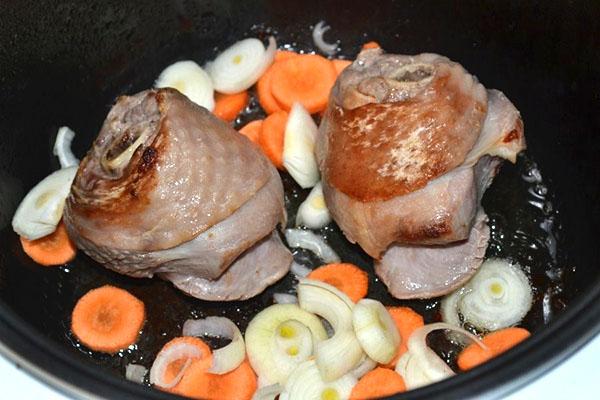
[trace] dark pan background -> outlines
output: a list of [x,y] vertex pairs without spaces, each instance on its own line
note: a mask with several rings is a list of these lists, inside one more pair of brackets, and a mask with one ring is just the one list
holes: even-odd
[[[502,89],[522,112],[530,149],[515,167],[506,165],[484,201],[495,228],[490,254],[509,256],[532,267],[532,278],[541,288],[557,290],[552,309],[561,315],[546,328],[539,331],[541,292],[525,326],[538,331],[532,340],[482,368],[449,381],[407,394],[402,398],[469,397],[485,392],[499,394],[547,368],[577,348],[598,330],[600,318],[599,289],[600,173],[598,155],[600,148],[599,20],[600,3],[467,1],[463,2],[406,1],[382,2],[282,1],[129,1],[4,1],[0,3],[0,338],[3,349],[25,365],[33,363],[62,380],[79,386],[87,392],[106,397],[162,398],[167,396],[119,379],[127,362],[134,361],[148,366],[159,347],[177,333],[184,318],[224,313],[244,327],[254,310],[269,304],[272,291],[288,289],[293,281],[289,277],[255,302],[220,304],[200,302],[176,292],[169,284],[156,280],[134,280],[106,271],[81,254],[67,268],[47,269],[34,264],[23,253],[9,224],[17,204],[30,187],[59,166],[51,150],[58,126],[67,125],[79,133],[74,143],[75,154],[83,156],[117,95],[146,89],[165,66],[184,57],[202,62],[213,57],[216,52],[248,34],[264,35],[274,29],[282,40],[301,50],[310,50],[310,26],[324,18],[332,27],[331,36],[341,39],[343,54],[354,55],[366,40],[377,40],[387,51],[405,53],[438,52],[460,62],[487,86]],[[115,358],[91,353],[77,345],[68,334],[69,315],[75,301],[86,291],[107,282],[127,288],[146,302],[149,316],[140,344]],[[525,251],[518,232],[537,238],[534,225],[552,217],[559,248],[555,258],[545,253]],[[526,207],[528,187],[519,177],[531,169],[534,160],[541,169],[551,208],[538,212]],[[358,248],[346,245],[335,226],[326,231],[328,237],[345,258],[370,268],[370,262]],[[436,302],[406,303],[416,307],[432,321],[437,319]],[[290,208],[305,196],[285,178]],[[391,304],[381,285],[373,280],[370,294]],[[550,269],[561,274],[558,283],[544,278],[543,272]],[[514,240],[503,240],[505,232]]]

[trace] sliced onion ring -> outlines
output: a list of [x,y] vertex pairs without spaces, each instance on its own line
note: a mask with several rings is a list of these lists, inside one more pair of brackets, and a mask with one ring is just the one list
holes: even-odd
[[253,395],[252,400],[275,400],[279,394],[283,391],[283,387],[279,384],[274,384],[265,386],[258,389]]
[[298,279],[303,278],[309,275],[312,270],[309,268],[305,266],[294,261],[293,260],[290,270]]
[[58,129],[57,135],[53,149],[53,154],[58,157],[61,168],[66,168],[78,165],[79,161],[74,155],[71,149],[71,145],[75,135],[75,132],[68,127],[64,126]]
[[292,294],[286,293],[274,293],[273,295],[273,299],[275,303],[280,304],[297,304],[298,300],[296,296]]
[[186,321],[183,326],[183,335],[199,337],[203,336],[224,337],[232,340],[227,346],[214,350],[212,364],[208,372],[215,374],[225,374],[237,368],[243,361],[245,357],[245,345],[243,337],[238,327],[229,318],[212,316],[204,319],[193,320],[191,319]]
[[[203,352],[201,348],[192,344],[184,342],[177,342],[169,344],[168,343],[163,347],[156,357],[150,370],[150,383],[165,389],[172,388],[177,385],[194,358],[202,358],[206,356]],[[169,365],[173,362],[182,359],[187,359],[184,365],[180,370],[176,377],[171,382],[164,382],[164,375]]]
[[320,237],[313,232],[308,230],[296,229],[285,229],[285,236],[289,246],[292,247],[304,248],[313,252],[326,263],[340,263],[340,258],[334,250]]
[[324,41],[323,37],[324,33],[330,29],[330,26],[326,25],[325,21],[322,20],[315,25],[312,33],[312,37],[315,44],[322,52],[328,55],[332,55],[336,53],[338,48],[337,43],[328,43]]

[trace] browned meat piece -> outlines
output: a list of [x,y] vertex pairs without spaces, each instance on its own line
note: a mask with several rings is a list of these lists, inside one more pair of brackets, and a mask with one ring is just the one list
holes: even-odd
[[[179,281],[183,275],[206,280],[218,280],[242,253],[251,254],[254,245],[272,233],[278,223],[285,221],[282,185],[278,173],[258,149],[244,137],[175,90],[161,89],[145,91],[130,97],[121,97],[110,112],[92,148],[81,164],[65,207],[65,221],[70,234],[78,246],[93,258],[115,271],[137,277],[150,277],[157,273],[174,273]],[[228,300],[257,294],[265,288],[267,280],[254,278],[242,284],[243,290],[229,290]],[[279,277],[289,269],[290,261],[280,255],[288,250],[278,241],[270,241],[270,247],[280,254],[277,262],[269,266],[270,275]],[[201,298],[217,298],[224,289],[219,287],[219,293],[193,291]],[[256,274],[254,267],[247,273]],[[243,275],[238,267],[237,276]]]

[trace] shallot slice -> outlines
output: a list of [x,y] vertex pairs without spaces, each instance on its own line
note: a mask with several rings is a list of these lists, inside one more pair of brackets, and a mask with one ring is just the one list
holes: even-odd
[[208,372],[216,374],[225,374],[237,368],[243,362],[246,353],[244,339],[238,327],[229,318],[212,316],[204,319],[194,320],[191,319],[186,321],[183,326],[183,335],[197,337],[205,336],[222,337],[232,339],[228,345],[213,352],[213,360]]
[[324,240],[324,239],[318,236],[313,232],[307,230],[297,229],[285,229],[285,236],[289,246],[292,247],[304,248],[313,252],[326,263],[339,263],[341,260],[337,254]]
[[[164,347],[157,355],[150,370],[150,383],[165,389],[172,388],[178,384],[181,379],[194,358],[202,358],[206,356],[200,348],[190,343],[184,341],[180,341]],[[165,372],[171,363],[183,359],[187,360],[175,377],[169,382],[164,381]]]
[[273,296],[274,302],[278,304],[297,304],[298,300],[296,296],[291,294],[285,293],[275,293]]
[[75,135],[75,132],[68,127],[64,126],[59,128],[53,149],[53,154],[58,157],[61,168],[66,168],[79,165],[79,160],[74,155],[71,149],[71,145]]
[[308,276],[312,270],[305,266],[294,261],[293,260],[290,270],[296,277],[298,279],[303,278]]
[[215,108],[213,84],[209,75],[196,62],[189,60],[184,60],[172,64],[163,70],[155,82],[155,88],[171,87],[176,89],[195,103],[211,111]]
[[330,29],[330,26],[326,25],[325,21],[322,20],[315,25],[312,33],[312,37],[315,44],[322,52],[328,55],[332,55],[336,53],[338,49],[337,43],[328,43],[324,41],[323,37],[324,33]]

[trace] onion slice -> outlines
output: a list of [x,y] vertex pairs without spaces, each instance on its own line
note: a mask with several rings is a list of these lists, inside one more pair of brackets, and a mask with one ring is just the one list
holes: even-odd
[[213,84],[209,75],[196,62],[189,60],[175,62],[163,70],[155,82],[155,87],[160,88],[169,87],[174,88],[186,96],[195,103],[211,111],[215,108]]
[[320,175],[314,151],[316,138],[318,131],[318,127],[307,110],[300,103],[296,102],[292,105],[285,128],[283,152],[283,164],[285,168],[295,181],[303,188],[311,188],[319,181]]
[[[163,347],[156,357],[150,370],[150,383],[165,389],[172,388],[178,384],[181,379],[194,358],[202,358],[206,356],[200,348],[189,343],[183,342],[177,342]],[[174,379],[168,383],[164,381],[165,372],[171,363],[183,359],[187,360]]]
[[285,390],[280,397],[281,400],[311,400],[334,399],[344,400],[349,398],[353,388],[357,382],[356,378],[349,373],[333,381],[329,382],[324,381],[319,373],[320,371],[314,360],[309,360],[299,365],[291,374],[285,386]]
[[207,63],[206,68],[214,84],[215,89],[219,92],[229,94],[237,93],[247,89],[254,84],[272,63],[274,59],[277,45],[273,36],[269,37],[269,44],[266,50],[262,42],[255,38],[250,38],[244,39],[235,43],[217,56],[214,61]]
[[305,266],[294,261],[293,260],[290,270],[296,277],[298,279],[303,278],[309,275],[312,270],[309,268]]
[[77,172],[78,167],[70,167],[57,170],[45,178],[30,190],[21,202],[15,213],[12,222],[13,229],[17,234],[30,240],[38,239],[54,232],[63,215],[65,201],[70,191],[72,182]]
[[230,343],[224,347],[213,351],[212,365],[207,371],[214,374],[225,374],[237,368],[244,360],[246,351],[243,337],[238,327],[229,318],[212,316],[204,319],[194,320],[190,319],[185,322],[183,326],[183,336],[194,336],[198,337],[205,336],[222,337],[231,339]]
[[126,365],[125,372],[125,378],[130,381],[142,384],[147,373],[148,369],[143,366],[130,363]]
[[331,222],[331,217],[324,198],[322,187],[322,183],[318,182],[313,188],[305,200],[299,206],[296,218],[296,226],[304,225],[306,227],[310,229],[319,229]]
[[359,379],[367,373],[374,369],[378,365],[377,362],[372,359],[365,354],[362,360],[355,369],[350,372],[356,379]]
[[75,132],[68,127],[64,126],[58,129],[57,135],[53,149],[53,154],[58,157],[61,168],[66,168],[79,165],[79,161],[74,155],[71,149],[71,145],[75,135]]
[[312,251],[314,253],[326,263],[339,263],[340,259],[336,252],[320,237],[313,232],[307,230],[297,229],[285,229],[285,236],[289,246],[293,248],[295,247],[302,248]]
[[337,379],[354,369],[361,361],[364,353],[359,342],[356,337],[352,324],[352,312],[354,304],[347,295],[331,285],[320,281],[305,279],[301,279],[297,287],[299,306],[303,309],[323,317],[332,326],[334,333],[332,337],[316,345],[315,357],[318,368],[324,381],[329,382]]
[[330,29],[330,26],[326,25],[325,21],[319,21],[314,27],[312,33],[312,37],[315,44],[322,52],[328,55],[332,55],[336,53],[338,49],[337,43],[328,43],[324,41],[323,37],[324,33]]
[[275,303],[280,304],[297,304],[298,301],[296,296],[291,294],[285,293],[274,293],[273,295],[273,299]]
[[274,385],[265,386],[258,389],[253,395],[252,400],[275,400],[283,390],[283,387],[279,384],[272,384]]
[[383,364],[387,364],[394,358],[401,340],[398,330],[392,318],[387,310],[381,302],[371,299],[361,299],[354,307],[352,314],[353,325],[356,336],[361,346],[367,355],[374,360]]

